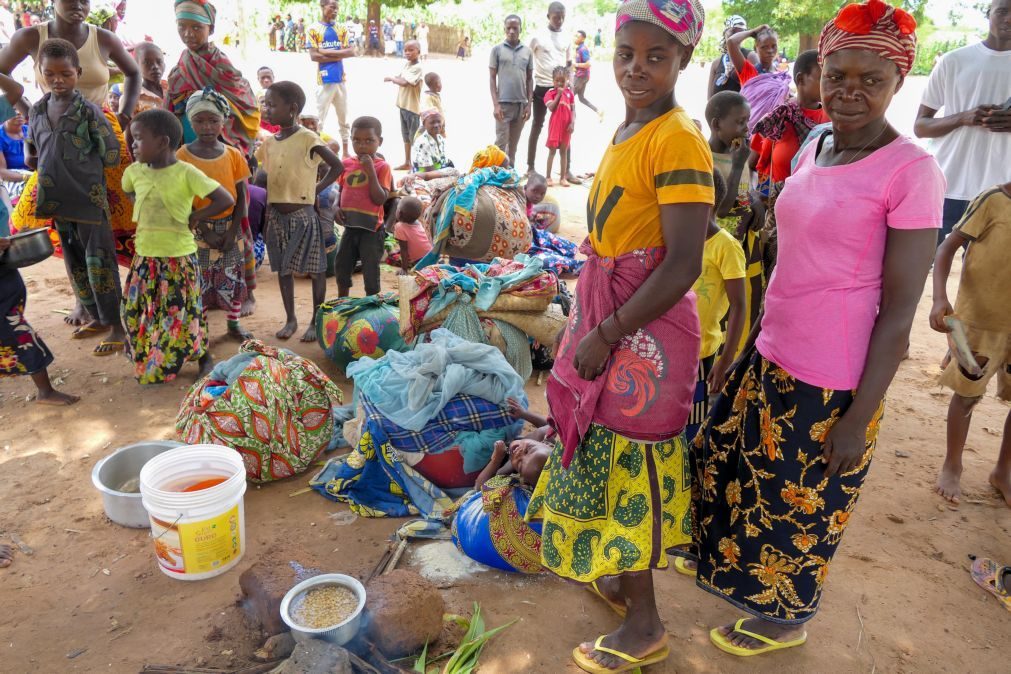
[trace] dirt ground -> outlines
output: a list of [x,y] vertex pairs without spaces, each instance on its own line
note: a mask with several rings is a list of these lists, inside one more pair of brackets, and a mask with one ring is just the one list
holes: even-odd
[[[240,667],[260,643],[244,625],[237,601],[239,573],[270,551],[299,562],[309,556],[325,561],[325,570],[364,577],[376,562],[398,522],[360,519],[340,527],[328,515],[347,509],[314,493],[292,494],[306,485],[303,477],[246,491],[247,551],[239,567],[215,579],[192,583],[169,579],[157,570],[147,531],[123,529],[104,518],[100,497],[89,481],[93,464],[116,448],[139,440],[171,438],[178,404],[197,371],[191,365],[176,384],[139,388],[122,358],[95,359],[92,342],[72,341],[58,311],[72,307],[62,262],[51,259],[24,272],[29,291],[28,317],[57,355],[52,371],[63,389],[85,397],[74,409],[43,408],[27,401],[33,390],[28,378],[3,381],[0,396],[0,541],[16,533],[35,553],[16,554],[13,567],[0,571],[0,672],[136,672],[146,663],[180,663],[218,667]],[[911,358],[903,364],[893,386],[875,460],[855,518],[836,559],[819,616],[809,625],[810,643],[805,647],[744,662],[716,650],[708,641],[708,628],[737,618],[737,612],[672,571],[655,574],[660,610],[671,636],[672,658],[650,672],[843,671],[884,672],[1007,671],[1007,612],[971,582],[968,553],[1011,560],[1011,513],[987,484],[1008,407],[989,397],[978,406],[966,453],[965,497],[959,509],[948,508],[931,490],[943,454],[944,420],[948,397],[935,383],[945,342],[926,325],[929,293],[923,297],[912,336]],[[518,577],[489,571],[443,585],[448,611],[464,613],[479,601],[491,626],[518,620],[485,650],[483,673],[577,671],[569,656],[573,646],[617,626],[609,609],[586,592],[551,577]],[[271,343],[282,316],[275,279],[265,270],[259,274],[259,309],[246,326]],[[566,211],[565,233],[576,241],[581,235],[585,188],[555,189]],[[349,386],[316,346],[291,342],[287,346],[316,361],[350,394]],[[309,283],[299,282],[296,290],[300,318],[309,320]],[[544,389],[531,382],[527,389],[535,409],[545,412]],[[235,353],[235,344],[218,340],[212,350],[221,359]],[[225,317],[218,311],[211,316],[212,333],[223,334]],[[393,274],[384,275],[384,287],[393,287]]]

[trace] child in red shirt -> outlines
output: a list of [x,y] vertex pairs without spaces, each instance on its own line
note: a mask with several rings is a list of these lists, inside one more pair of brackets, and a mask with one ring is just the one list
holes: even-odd
[[565,176],[569,175],[569,146],[575,123],[574,94],[568,83],[568,71],[566,67],[559,66],[554,69],[553,74],[554,87],[547,92],[544,99],[547,109],[551,113],[547,143],[549,150],[546,175],[548,179],[547,183],[550,187],[555,184],[551,178],[552,166],[556,151],[560,153],[560,185],[564,187],[570,186]]
[[383,255],[385,238],[384,219],[384,205],[393,186],[392,169],[377,153],[382,143],[382,126],[378,119],[371,117],[359,117],[351,126],[351,142],[355,156],[343,160],[344,171],[339,178],[340,192],[340,207],[336,214],[337,222],[344,227],[335,263],[339,297],[348,297],[352,283],[352,275],[357,261],[361,261],[366,295],[378,294],[381,290],[379,265]]

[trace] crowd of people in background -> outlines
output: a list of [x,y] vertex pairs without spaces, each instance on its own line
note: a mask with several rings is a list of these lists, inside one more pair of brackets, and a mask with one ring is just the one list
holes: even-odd
[[[429,54],[430,26],[425,22],[407,22],[399,18],[387,17],[378,24],[374,19],[364,20],[358,17],[347,15],[342,23],[343,28],[347,31],[349,46],[355,50],[355,55],[404,57],[404,45],[409,41],[414,40],[418,41],[421,59],[426,59]],[[309,49],[306,39],[308,34],[304,17],[294,19],[292,13],[284,15],[278,14],[271,18],[268,31],[268,43],[271,51],[294,52],[303,52]]]
[[[314,342],[316,313],[325,298],[329,252],[340,298],[348,296],[360,267],[366,295],[379,294],[387,236],[396,240],[401,274],[439,260],[458,212],[467,212],[482,186],[507,194],[494,207],[535,232],[532,249],[552,246],[549,189],[588,182],[587,231],[575,301],[545,389],[555,443],[533,485],[527,517],[543,520],[542,566],[584,585],[622,618],[620,628],[576,646],[571,657],[586,672],[628,671],[666,659],[671,649],[656,606],[652,572],[672,566],[746,615],[710,631],[714,646],[741,657],[802,645],[873,457],[887,390],[903,358],[926,276],[934,263],[933,329],[966,333],[966,348],[951,348],[941,382],[954,390],[948,420],[948,455],[936,488],[947,500],[958,501],[961,455],[971,413],[994,377],[1002,400],[1011,399],[1011,269],[1004,260],[1011,240],[1011,0],[990,0],[988,37],[942,57],[931,77],[916,119],[916,135],[933,139],[932,154],[898,132],[884,116],[916,58],[916,21],[909,13],[878,0],[846,6],[824,26],[817,49],[799,53],[786,71],[776,27],[728,16],[706,93],[681,91],[678,82],[706,28],[699,0],[627,0],[617,8],[613,72],[626,109],[594,174],[573,176],[571,140],[581,106],[605,120],[585,92],[593,67],[586,31],[567,32],[565,5],[551,1],[544,26],[524,44],[522,18],[510,14],[488,58],[495,144],[479,143],[469,170],[448,158],[444,140],[463,111],[445,109],[442,78],[428,67],[429,28],[424,22],[340,20],[338,0],[320,0],[316,20],[277,15],[270,20],[271,49],[306,52],[318,73],[315,92],[276,78],[266,64],[251,82],[213,42],[217,11],[207,0],[173,0],[182,53],[169,70],[161,47],[116,34],[127,4],[104,5],[56,0],[52,17],[17,16],[0,55],[0,178],[14,227],[53,226],[77,305],[66,319],[71,339],[98,339],[95,356],[127,355],[139,384],[172,382],[188,362],[212,374],[207,310],[225,311],[228,337],[241,343],[253,337],[241,320],[255,311],[256,268],[267,258],[286,313],[276,340],[298,335],[295,276],[310,278],[313,312],[301,340]],[[23,317],[28,292],[18,271],[0,272],[0,375],[31,375],[41,404],[73,404],[78,398],[56,390],[46,373],[54,354]],[[366,53],[402,59],[384,82],[396,90],[401,146],[373,115],[348,118],[347,61]],[[991,481],[1011,506],[1011,443],[1007,426]],[[1011,569],[980,565],[976,580],[1007,602]],[[43,96],[29,106],[11,73],[21,62],[31,62]],[[429,219],[435,186],[448,179],[456,191],[448,217]],[[964,246],[962,285],[952,307],[945,288],[953,257]],[[708,94],[704,120],[693,120],[677,101]],[[530,121],[526,171],[516,166],[516,149]],[[338,119],[338,137],[322,133],[331,113]],[[542,173],[536,163],[541,142],[548,149]],[[470,41],[460,42],[457,57],[469,56]]]

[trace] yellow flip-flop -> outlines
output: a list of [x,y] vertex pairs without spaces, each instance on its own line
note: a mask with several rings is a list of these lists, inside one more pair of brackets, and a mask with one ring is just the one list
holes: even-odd
[[747,657],[799,646],[805,643],[807,638],[806,630],[799,638],[785,642],[779,642],[763,635],[742,629],[741,626],[747,618],[741,618],[736,623],[733,631],[752,638],[766,644],[766,646],[754,649],[737,646],[731,643],[728,638],[721,633],[718,628],[713,628],[710,632],[711,641],[716,647],[725,652],[741,657]]
[[691,568],[686,565],[687,559],[680,556],[675,556],[674,566],[676,571],[679,573],[693,578],[697,577],[697,568]]
[[121,341],[102,341],[97,348],[93,351],[93,355],[99,357],[108,357],[118,353],[122,353],[125,349],[125,343]]
[[572,656],[574,661],[582,670],[591,674],[619,674],[664,661],[669,657],[669,647],[665,645],[653,652],[641,658],[637,658],[626,653],[602,646],[602,641],[608,635],[602,635],[595,641],[594,650],[616,656],[626,662],[615,669],[604,667],[584,654],[578,646],[573,650]]
[[597,581],[594,581],[585,587],[590,592],[606,602],[617,615],[622,618],[625,618],[627,614],[627,605],[622,602],[617,602],[610,599],[602,593],[597,585]]

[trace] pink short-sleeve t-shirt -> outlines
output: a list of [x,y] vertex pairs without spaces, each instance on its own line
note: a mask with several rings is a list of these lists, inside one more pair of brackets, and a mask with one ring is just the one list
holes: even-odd
[[844,166],[820,167],[814,163],[819,142],[813,142],[803,151],[793,176],[788,178],[776,204],[778,259],[765,299],[765,310],[757,346],[760,353],[806,384],[834,390],[856,389],[862,376],[881,297],[887,229],[937,229],[941,224],[945,179],[932,155],[902,136],[862,160]]
[[395,225],[394,234],[396,240],[401,241],[406,241],[408,250],[409,263],[414,264],[430,252],[433,246],[423,225],[416,221],[413,223],[397,222]]

